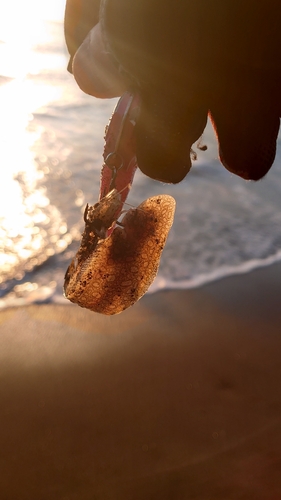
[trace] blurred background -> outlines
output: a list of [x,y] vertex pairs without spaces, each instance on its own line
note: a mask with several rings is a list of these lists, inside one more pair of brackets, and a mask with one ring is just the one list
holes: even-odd
[[[68,59],[63,33],[64,0],[0,0],[0,202],[0,308],[40,302],[52,302],[67,303],[62,292],[64,274],[78,246],[83,226],[83,213],[86,202],[92,204],[97,201],[102,160],[104,130],[117,100],[100,100],[84,95],[66,70]],[[281,259],[281,151],[280,144],[274,165],[266,178],[257,183],[244,181],[227,172],[219,163],[216,142],[209,123],[201,142],[208,146],[207,152],[197,150],[198,158],[186,179],[178,185],[171,186],[150,180],[138,172],[128,200],[130,204],[136,205],[149,196],[167,192],[176,198],[177,206],[175,222],[162,258],[159,274],[150,291],[168,288],[191,288],[227,275],[245,272]]]

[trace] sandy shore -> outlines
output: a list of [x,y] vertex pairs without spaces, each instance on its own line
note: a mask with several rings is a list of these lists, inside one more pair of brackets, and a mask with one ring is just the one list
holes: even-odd
[[246,275],[227,278],[196,290],[160,293],[143,298],[135,307],[116,317],[104,317],[81,309],[76,306],[41,305],[7,310],[0,313],[0,444],[0,498],[7,500],[148,500],[237,500],[281,500],[281,268],[279,264]]

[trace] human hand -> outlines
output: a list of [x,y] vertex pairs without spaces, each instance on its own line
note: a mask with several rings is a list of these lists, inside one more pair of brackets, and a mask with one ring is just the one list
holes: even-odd
[[[93,96],[107,98],[120,95],[129,88],[134,88],[141,96],[141,109],[136,128],[136,151],[139,167],[147,176],[167,182],[180,182],[191,168],[190,152],[191,146],[203,133],[209,112],[218,140],[220,160],[228,170],[246,179],[258,180],[267,173],[274,160],[281,113],[281,4],[279,0],[229,0],[199,0],[195,1],[183,0],[175,4],[170,0],[144,0],[136,2],[129,0],[102,0],[99,14],[99,0],[68,0],[65,25],[67,41],[70,53],[74,57],[72,71],[82,90]],[[79,4],[81,9],[80,14],[76,10]]]

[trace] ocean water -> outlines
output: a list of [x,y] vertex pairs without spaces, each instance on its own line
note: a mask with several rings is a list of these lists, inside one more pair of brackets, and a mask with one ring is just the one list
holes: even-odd
[[[1,180],[0,185],[0,308],[50,301],[68,304],[62,292],[64,274],[78,247],[83,225],[83,211],[86,203],[94,204],[98,198],[100,174],[102,159],[104,129],[117,100],[100,100],[84,95],[67,72],[67,53],[64,45],[62,16],[64,2],[60,0],[49,0],[47,8],[45,2],[30,0],[29,13],[22,11],[15,30],[14,9],[17,3],[11,0],[9,13],[4,2],[0,3],[0,129]],[[246,272],[256,267],[267,265],[281,259],[281,143],[273,167],[265,179],[257,183],[244,181],[226,171],[219,163],[216,142],[209,123],[202,139],[209,149],[205,152],[198,151],[198,158],[184,182],[174,186],[153,181],[138,172],[127,201],[134,207],[149,196],[166,192],[175,197],[177,204],[175,221],[162,257],[159,273],[149,292],[170,288],[192,288],[228,275]],[[5,21],[1,12],[5,8]]]

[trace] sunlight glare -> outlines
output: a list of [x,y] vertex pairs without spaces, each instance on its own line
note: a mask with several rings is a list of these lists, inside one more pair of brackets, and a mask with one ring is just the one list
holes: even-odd
[[0,194],[0,215],[1,229],[0,234],[2,250],[0,254],[1,276],[0,283],[11,276],[20,278],[24,274],[22,266],[23,262],[26,270],[44,261],[45,255],[53,249],[46,246],[46,228],[52,216],[56,222],[53,229],[58,235],[63,222],[57,209],[51,206],[44,187],[40,187],[39,181],[42,177],[42,172],[38,170],[32,147],[44,131],[44,126],[31,127],[34,113],[53,102],[61,98],[62,88],[54,84],[52,77],[38,80],[31,77],[46,71],[52,75],[58,65],[66,67],[66,61],[48,49],[50,27],[56,23],[61,43],[63,44],[63,15],[65,0],[0,0],[0,85],[0,106],[1,110],[0,121],[0,157],[1,171]]
[[44,44],[47,40],[46,21],[50,20],[57,21],[62,21],[64,13],[65,0],[26,0],[25,1],[19,0],[0,0],[0,75],[5,75],[11,77],[24,77],[27,67],[30,71],[31,61],[37,58],[35,54],[30,50],[40,44]]

